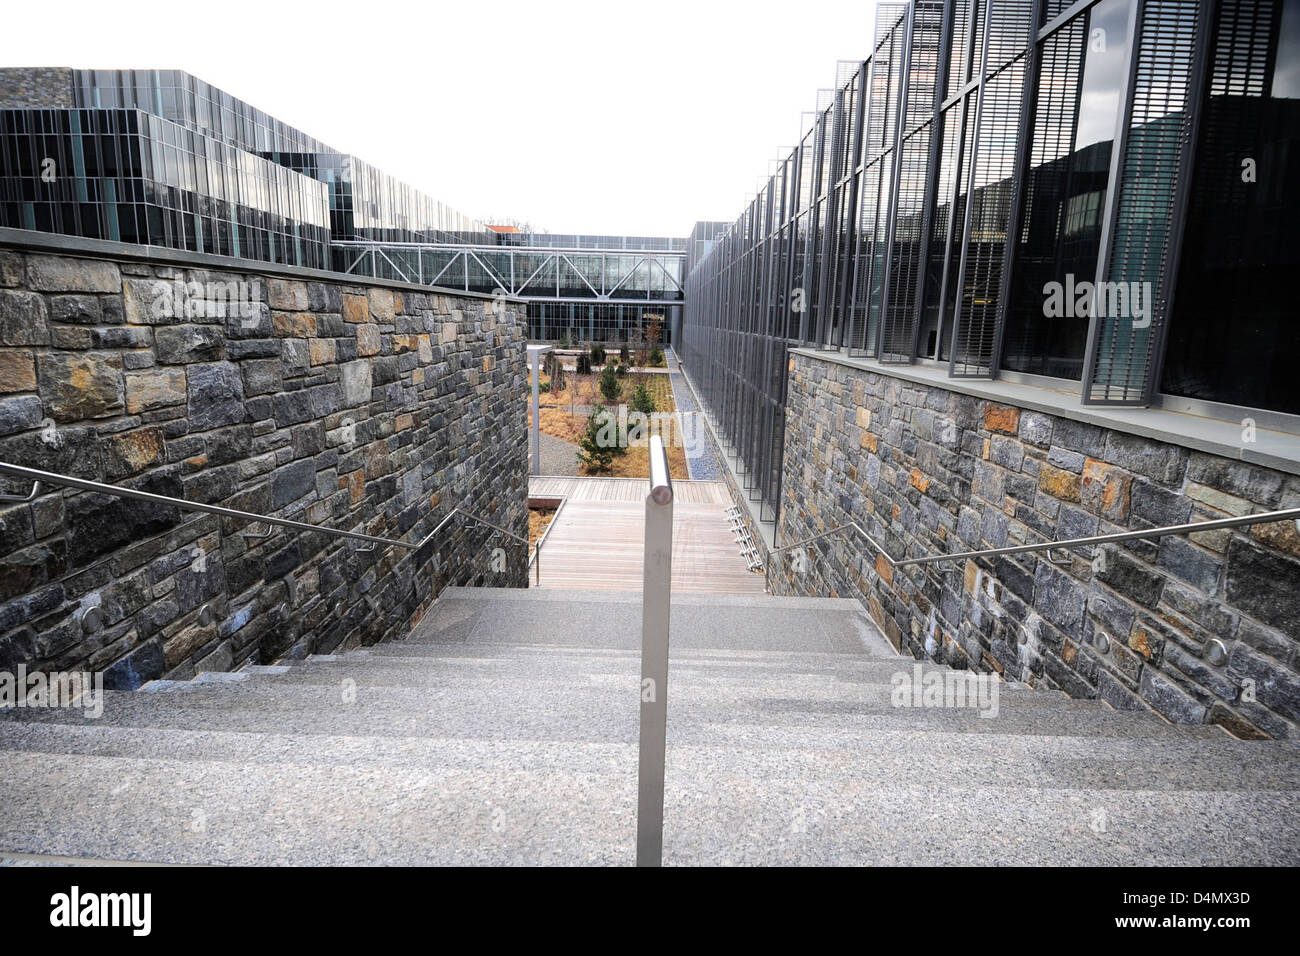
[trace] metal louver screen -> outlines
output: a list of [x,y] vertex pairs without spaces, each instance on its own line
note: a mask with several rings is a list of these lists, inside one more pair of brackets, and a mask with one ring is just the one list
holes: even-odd
[[957,296],[951,369],[952,377],[992,377],[994,369],[994,349],[998,324],[1002,311],[1003,275],[1008,227],[1012,205],[1017,142],[1023,102],[1024,60],[1021,56],[985,82],[976,136],[972,181],[966,195],[968,204],[964,259]]
[[1172,278],[1169,274],[1170,238],[1175,210],[1175,192],[1186,165],[1192,127],[1188,109],[1200,4],[1191,0],[1148,0],[1140,5],[1132,102],[1122,152],[1106,279],[1117,291],[1104,302],[1102,289],[1097,294],[1098,309],[1112,314],[1094,316],[1092,374],[1084,386],[1084,402],[1091,404],[1140,405],[1149,402],[1158,333],[1165,321]]
[[920,265],[920,254],[923,232],[923,217],[930,146],[930,125],[926,124],[906,138],[902,146],[898,190],[887,295],[882,313],[880,360],[886,363],[907,363],[912,360],[913,342],[916,321],[915,298]]
[[897,163],[898,176],[887,281],[882,306],[879,360],[886,363],[911,363],[913,355],[917,318],[917,294],[927,210],[932,124],[935,108],[935,88],[943,22],[943,4],[935,2],[918,2],[914,8],[909,53],[908,83],[903,114],[904,134]]

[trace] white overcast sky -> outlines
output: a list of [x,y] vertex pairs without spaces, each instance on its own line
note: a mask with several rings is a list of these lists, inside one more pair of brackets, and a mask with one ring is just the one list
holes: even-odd
[[734,220],[774,158],[790,149],[800,133],[801,113],[813,109],[819,89],[833,86],[837,60],[865,57],[874,25],[874,0],[759,0],[658,0],[646,4],[611,0],[458,0],[454,2],[243,2],[89,2],[67,0],[57,3],[7,3],[0,32],[0,66],[61,66],[85,68],[174,68],[186,70],[344,151],[351,152],[470,215],[486,219],[512,217],[555,232],[684,236],[695,220]]

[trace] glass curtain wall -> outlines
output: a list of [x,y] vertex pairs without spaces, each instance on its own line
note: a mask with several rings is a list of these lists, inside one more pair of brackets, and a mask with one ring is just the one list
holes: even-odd
[[[1296,389],[1275,367],[1295,341],[1293,312],[1279,285],[1296,256],[1281,229],[1297,217],[1295,104],[1300,101],[1300,0],[1095,0],[963,0],[929,3],[880,4],[870,56],[821,95],[792,153],[778,161],[748,209],[690,265],[680,354],[757,499],[773,514],[779,500],[780,415],[791,346],[839,349],[884,363],[943,362],[953,378],[1027,374],[1077,382],[1084,403],[1151,404],[1160,388],[1174,396],[1300,413]],[[1236,241],[1221,242],[1224,222]],[[1248,375],[1250,366],[1276,374]]]

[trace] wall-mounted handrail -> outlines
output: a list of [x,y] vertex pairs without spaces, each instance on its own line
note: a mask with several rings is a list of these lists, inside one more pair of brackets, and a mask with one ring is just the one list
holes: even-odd
[[39,480],[34,482],[29,493],[25,495],[19,495],[4,493],[0,493],[0,502],[29,502],[34,500],[39,495],[41,488],[41,483]]
[[1010,554],[1061,550],[1123,541],[1153,538],[1289,520],[1295,520],[1300,531],[1300,507],[1251,515],[1239,516],[1078,538],[945,554],[935,554],[911,559],[895,560],[855,522],[850,521],[800,541],[768,550],[770,555],[802,547],[848,530],[855,530],[882,556],[892,569],[915,565],[923,565]]
[[248,537],[268,537],[272,525],[371,543],[371,549],[377,545],[393,546],[413,551],[419,550],[431,540],[458,514],[470,520],[475,521],[526,545],[527,539],[456,506],[427,534],[416,543],[329,527],[162,495],[31,468],[0,461],[0,472],[32,480],[34,484],[31,493],[25,496],[7,495],[0,500],[33,501],[42,483],[67,487],[225,517],[252,523],[263,522],[268,526],[267,533],[251,532]]

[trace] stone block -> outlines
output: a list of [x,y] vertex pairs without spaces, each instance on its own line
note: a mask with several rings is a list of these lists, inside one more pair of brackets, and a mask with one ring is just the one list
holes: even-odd
[[[181,519],[178,509],[149,502],[92,493],[76,495],[66,505],[68,533],[69,560],[74,567],[84,567],[100,557],[126,545],[144,541],[172,528]],[[143,491],[175,497],[182,496],[182,488],[177,478],[161,469],[128,484]]]
[[43,255],[29,255],[27,263],[28,286],[33,290],[43,292],[71,292],[116,293],[122,290],[122,279],[118,267],[115,263],[92,259]]
[[373,322],[390,325],[395,322],[395,305],[394,294],[392,290],[383,288],[370,288],[367,293],[369,314]]
[[123,300],[126,323],[134,325],[156,326],[177,324],[184,321],[184,309],[175,308],[173,283],[156,278],[127,276],[123,281]]
[[178,325],[158,329],[155,335],[156,353],[159,363],[175,365],[214,361],[225,357],[225,335],[221,327],[207,325]]
[[186,373],[184,369],[150,369],[142,371],[127,372],[125,376],[127,413],[134,414],[184,404],[187,398]]
[[245,395],[253,395],[272,394],[280,391],[283,385],[282,366],[279,359],[259,359],[242,362],[240,366],[244,381]]
[[1116,523],[1127,523],[1131,502],[1132,476],[1115,466],[1090,458],[1085,461],[1082,471],[1079,500],[1086,509]]
[[24,272],[24,262],[22,253],[9,251],[0,251],[0,288],[11,288],[21,284]]
[[336,360],[336,353],[335,342],[331,339],[324,339],[314,338],[309,343],[310,365],[315,366],[333,364]]
[[305,312],[273,311],[271,315],[272,323],[275,334],[282,337],[311,338],[317,334],[316,315]]
[[162,677],[165,667],[162,640],[154,639],[145,642],[111,664],[103,672],[103,685],[105,689],[122,691],[134,690],[151,681]]
[[1208,711],[1207,706],[1195,698],[1175,682],[1152,667],[1144,667],[1141,674],[1139,689],[1142,699],[1168,719],[1176,723],[1200,724],[1205,721]]
[[58,422],[72,422],[92,418],[103,418],[119,414],[125,409],[125,383],[121,355],[108,352],[88,352],[84,353],[47,353],[39,356],[38,363],[41,399],[50,415]]
[[297,281],[278,278],[270,278],[267,282],[268,301],[272,310],[295,311],[303,311],[309,308],[310,300],[305,283]]
[[340,384],[342,391],[342,404],[346,407],[356,407],[369,402],[372,388],[372,380],[371,363],[363,358],[340,365]]
[[34,346],[49,345],[50,333],[48,322],[48,310],[44,299],[39,295],[28,291],[0,289],[0,346]]
[[1018,432],[1020,417],[1020,410],[1014,407],[1002,406],[991,403],[986,403],[983,409],[983,426],[987,431],[1014,435]]
[[1191,481],[1254,502],[1267,509],[1277,508],[1286,479],[1284,474],[1245,463],[1199,452],[1193,452],[1188,462],[1187,475]]
[[88,325],[101,325],[104,320],[101,296],[86,294],[52,295],[49,300],[49,314],[52,321],[66,323]]
[[1095,578],[1116,592],[1145,607],[1155,607],[1159,601],[1165,580],[1159,573],[1141,563],[1113,545],[1104,545],[1100,552],[1104,568],[1095,573]]
[[1051,417],[1037,412],[1026,411],[1021,413],[1019,428],[1020,439],[1028,444],[1042,448],[1050,446],[1053,430],[1053,421]]
[[1187,467],[1188,453],[1185,449],[1141,436],[1111,432],[1107,435],[1105,460],[1129,472],[1147,477],[1161,484],[1174,487],[1180,484]]
[[164,461],[164,440],[161,428],[153,427],[134,430],[105,437],[102,446],[105,477],[111,481],[125,476],[134,475]]
[[28,349],[14,349],[0,348],[0,393],[27,392],[34,392],[37,386],[34,352]]
[[1039,473],[1039,488],[1045,493],[1059,500],[1077,502],[1081,500],[1081,476],[1058,468],[1048,463],[1042,463]]
[[369,322],[369,309],[367,296],[363,294],[349,293],[343,293],[343,317],[345,322],[357,324]]
[[376,356],[381,351],[382,343],[379,326],[372,324],[364,324],[357,327],[357,352],[359,356]]
[[302,459],[275,471],[272,475],[272,507],[276,509],[282,508],[314,491],[316,486],[314,461]]
[[1191,519],[1192,502],[1184,495],[1146,481],[1137,481],[1131,485],[1131,514],[1149,523],[1154,527],[1175,525],[1187,522]]
[[1226,575],[1226,596],[1230,604],[1258,620],[1287,634],[1300,636],[1300,561],[1265,549],[1245,538],[1235,537],[1228,548]]
[[243,405],[245,398],[242,379],[237,365],[227,362],[187,365],[187,412],[191,431],[202,431],[222,426],[244,422],[247,411]]

